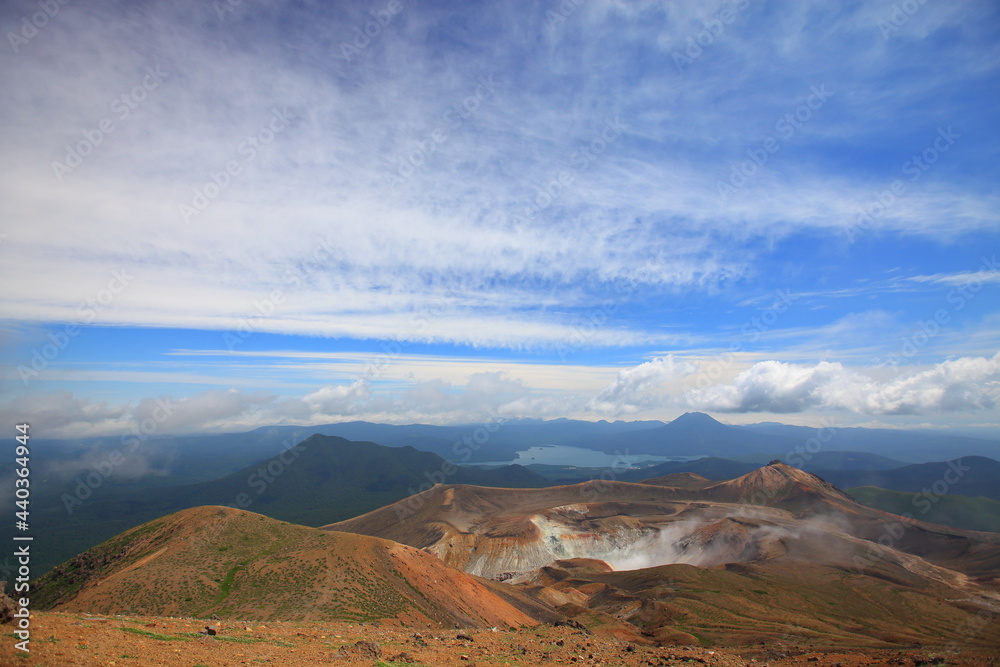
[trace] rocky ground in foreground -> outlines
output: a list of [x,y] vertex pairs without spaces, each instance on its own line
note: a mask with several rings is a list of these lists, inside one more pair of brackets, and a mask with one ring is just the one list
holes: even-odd
[[984,649],[970,649],[956,654],[928,649],[870,649],[822,651],[805,646],[783,645],[734,648],[675,647],[659,648],[640,646],[612,638],[599,638],[572,627],[540,626],[511,631],[473,630],[415,630],[382,624],[256,622],[210,621],[180,618],[113,616],[43,612],[33,615],[31,654],[15,650],[11,626],[2,626],[0,666],[43,667],[221,667],[251,665],[313,666],[318,665],[361,665],[387,667],[431,665],[526,667],[537,665],[651,666],[680,664],[718,666],[757,665],[907,665],[1000,665],[1000,656]]

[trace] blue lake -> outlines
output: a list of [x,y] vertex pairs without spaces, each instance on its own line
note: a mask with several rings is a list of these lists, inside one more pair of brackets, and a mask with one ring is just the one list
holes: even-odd
[[696,460],[703,457],[697,456],[657,456],[645,454],[608,454],[603,452],[570,446],[556,445],[540,445],[518,452],[514,460],[482,462],[470,462],[466,465],[508,465],[512,464],[527,465],[537,464],[554,465],[569,465],[583,467],[644,467],[644,463],[654,462]]

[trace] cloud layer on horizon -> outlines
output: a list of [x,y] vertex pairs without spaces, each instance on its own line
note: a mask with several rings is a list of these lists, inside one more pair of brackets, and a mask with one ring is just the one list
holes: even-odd
[[659,358],[619,371],[611,382],[595,394],[542,391],[505,372],[480,372],[470,375],[463,385],[441,380],[417,380],[385,386],[364,377],[340,384],[326,384],[298,397],[242,389],[210,390],[183,397],[164,396],[144,398],[132,404],[112,405],[64,392],[27,394],[0,406],[2,419],[37,422],[44,437],[126,436],[133,433],[166,434],[249,430],[261,426],[284,423],[305,425],[360,420],[399,423],[474,423],[496,418],[550,418],[568,416],[590,420],[610,417],[655,418],[659,411],[696,410],[719,414],[790,415],[809,412],[852,418],[908,415],[975,414],[995,409],[1000,398],[1000,352],[992,357],[965,357],[879,379],[838,363],[796,364],[774,361],[757,362],[726,384],[712,384],[707,369],[688,359]]

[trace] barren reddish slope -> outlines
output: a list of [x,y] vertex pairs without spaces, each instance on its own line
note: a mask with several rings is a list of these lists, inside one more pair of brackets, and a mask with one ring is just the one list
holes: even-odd
[[507,626],[534,625],[538,618],[556,618],[544,608],[519,599],[516,591],[495,591],[489,583],[451,568],[429,554],[401,544],[367,536],[325,531],[286,523],[234,508],[214,506],[182,511],[138,527],[78,556],[36,582],[35,603],[57,610],[110,614],[124,612],[205,617],[215,614],[225,617],[292,620],[339,619],[361,621],[392,617],[416,625]]

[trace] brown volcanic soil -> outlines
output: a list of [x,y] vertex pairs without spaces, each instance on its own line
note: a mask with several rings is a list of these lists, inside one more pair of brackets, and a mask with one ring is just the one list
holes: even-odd
[[[621,636],[621,625],[642,632],[634,641],[660,643],[706,643],[713,646],[734,646],[791,642],[829,649],[855,647],[884,648],[925,644],[944,645],[950,642],[1000,649],[1000,618],[968,600],[950,598],[956,590],[900,570],[885,573],[895,581],[804,563],[791,568],[777,560],[710,568],[678,564],[630,571],[608,572],[593,568],[567,567],[562,561],[537,573],[532,582],[576,599],[573,606],[563,605],[557,609],[575,618],[598,634],[605,629]],[[605,613],[607,620],[595,623],[592,613]],[[611,619],[629,620],[613,628]]]
[[841,490],[817,476],[779,462],[775,462],[735,479],[704,487],[699,496],[704,499],[713,499],[728,502],[748,502],[752,504],[766,504],[770,505],[790,503],[801,504],[824,501],[836,505],[843,503],[854,505],[853,499]]
[[[962,647],[962,664],[981,664],[1000,644],[999,536],[912,522],[886,546],[877,544],[878,528],[899,517],[861,507],[833,486],[778,464],[736,480],[699,489],[607,482],[529,490],[442,485],[399,503],[319,531],[224,507],[195,508],[150,522],[82,554],[34,583],[35,608],[106,614],[222,617],[226,638],[209,641],[195,634],[205,623],[186,619],[100,619],[45,613],[36,616],[36,651],[52,657],[37,666],[108,665],[331,664],[342,645],[369,638],[383,645],[382,659],[392,667],[404,660],[390,658],[405,650],[420,664],[585,664],[658,665],[690,661],[706,664],[924,664],[935,655],[912,647]],[[500,575],[520,569],[513,587],[451,568],[493,567]],[[594,552],[609,548],[627,551],[629,569],[616,570]],[[348,654],[343,663],[377,665],[375,655]],[[638,558],[669,556],[658,563],[634,564]],[[922,550],[936,556],[937,565],[912,554]],[[763,506],[746,502],[747,494],[763,495]]]
[[401,544],[367,536],[322,531],[283,522],[229,507],[209,506],[185,510],[139,526],[68,561],[33,583],[35,608],[108,614],[140,613],[292,620],[370,620],[393,617],[412,625],[511,626],[531,625],[560,617],[509,587],[501,587],[448,567],[432,555]]
[[[311,667],[319,665],[403,665],[532,667],[536,665],[600,665],[630,667],[666,665],[705,665],[713,667],[807,665],[853,667],[865,665],[927,665],[934,664],[996,666],[1000,661],[993,652],[965,647],[959,652],[917,648],[897,649],[842,649],[819,651],[791,637],[771,644],[731,648],[709,648],[698,646],[650,647],[589,634],[570,627],[537,626],[533,628],[494,632],[490,630],[418,631],[385,624],[208,621],[195,619],[140,616],[94,616],[83,614],[43,612],[33,615],[31,651],[27,657],[12,647],[15,640],[6,634],[0,641],[0,667],[242,667],[248,665]],[[359,641],[376,643],[378,655],[350,649]],[[218,634],[211,640],[199,634],[211,622],[219,625]],[[404,663],[398,654],[406,652],[413,663]]]
[[678,472],[655,478],[647,479],[642,481],[643,484],[659,486],[674,487],[689,490],[698,490],[717,483],[698,474],[689,472]]
[[[699,488],[603,481],[538,489],[499,489],[462,485],[441,485],[358,517],[330,525],[323,529],[373,535],[431,551],[451,566],[493,577],[495,573],[476,569],[475,562],[498,562],[512,549],[539,542],[543,537],[534,518],[541,516],[573,528],[563,533],[575,540],[613,528],[626,528],[606,522],[627,518],[632,528],[661,527],[679,521],[718,519],[734,515],[771,516],[775,522],[790,525],[806,519],[835,523],[840,530],[868,542],[851,548],[856,563],[880,560],[879,543],[919,557],[933,564],[977,577],[995,576],[1000,569],[1000,534],[969,531],[908,519],[860,505],[842,491],[818,477],[777,462],[735,479]],[[564,553],[556,557],[597,556],[587,553]],[[530,559],[523,564],[526,571],[544,564],[533,565]]]
[[[701,637],[718,646],[771,642],[789,634],[818,646],[886,646],[961,640],[967,622],[988,605],[1000,610],[1000,596],[995,578],[1000,569],[1000,535],[959,530],[920,522],[908,522],[897,531],[902,518],[858,505],[849,496],[815,476],[781,464],[772,464],[738,479],[698,489],[613,482],[599,482],[534,490],[503,490],[464,486],[439,486],[396,504],[326,528],[388,537],[429,551],[456,568],[518,583],[537,600],[592,629],[603,628],[610,635],[644,642],[692,642]],[[980,646],[1000,646],[1000,624],[993,622],[976,635]],[[620,564],[620,573],[593,567],[596,559]]]

